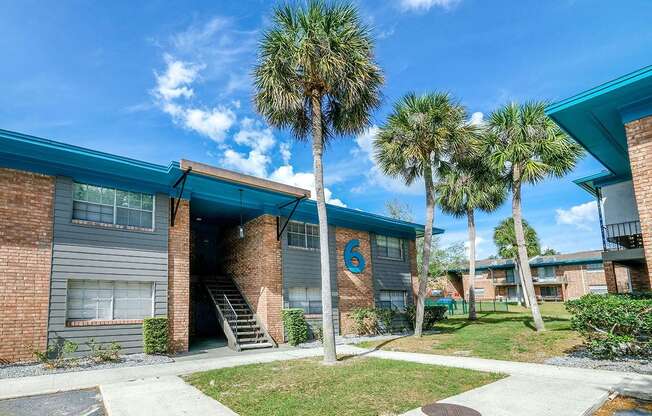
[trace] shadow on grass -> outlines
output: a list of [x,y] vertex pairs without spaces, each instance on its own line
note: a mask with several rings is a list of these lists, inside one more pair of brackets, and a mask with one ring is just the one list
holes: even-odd
[[[466,319],[456,317],[436,325],[436,329],[441,333],[454,333],[470,325],[493,325],[512,322],[519,322],[532,330],[536,330],[531,316],[507,312],[478,313],[478,319],[473,321]],[[543,316],[544,323],[569,322],[571,319],[553,316]],[[564,328],[555,328],[549,331],[564,331]]]

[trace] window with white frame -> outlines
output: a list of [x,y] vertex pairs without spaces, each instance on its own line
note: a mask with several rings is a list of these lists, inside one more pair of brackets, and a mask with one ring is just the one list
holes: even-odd
[[514,275],[515,270],[512,268],[508,268],[510,269],[505,269],[506,278],[506,282],[509,283],[514,283],[515,281],[515,273]]
[[590,293],[599,294],[607,294],[608,292],[608,287],[605,285],[590,285],[589,287],[589,291]]
[[288,225],[288,246],[311,249],[319,249],[319,227],[318,225],[294,221],[290,221]]
[[406,300],[407,292],[405,291],[381,290],[379,294],[380,308],[386,309],[405,310],[406,304]]
[[136,192],[132,192],[80,183],[75,182],[73,186],[73,219],[145,228],[153,229],[154,201],[154,195]]
[[70,279],[68,283],[67,294],[67,321],[140,319],[153,316],[153,282],[113,281],[77,280]]
[[553,280],[556,278],[555,273],[555,267],[553,266],[542,266],[537,268],[537,273],[539,281]]
[[295,287],[289,289],[288,293],[289,307],[292,308],[298,308],[303,309],[306,314],[322,314],[321,292],[321,288],[315,288]]
[[379,256],[381,257],[395,259],[403,259],[403,247],[402,240],[398,238],[385,236],[381,235],[376,235],[376,244]]
[[585,265],[586,271],[591,272],[600,272],[604,271],[603,264],[604,263],[590,263]]

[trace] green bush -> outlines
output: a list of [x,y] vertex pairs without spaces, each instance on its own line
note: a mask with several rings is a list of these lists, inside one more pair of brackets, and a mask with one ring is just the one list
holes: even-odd
[[282,318],[287,335],[289,344],[294,346],[306,342],[308,339],[308,325],[305,319],[303,309],[297,308],[292,308],[282,310]]
[[[423,330],[432,330],[437,322],[443,320],[448,309],[446,305],[425,305],[424,311],[424,315]],[[405,313],[409,323],[413,330],[415,325],[416,319],[416,305],[411,305],[406,308]]]
[[78,364],[78,360],[73,358],[68,358],[66,357],[78,351],[78,344],[72,341],[66,340],[61,344],[51,344],[45,351],[41,351],[35,348],[32,352],[37,361],[43,364],[44,367],[50,369],[76,366]]
[[119,354],[122,348],[119,343],[113,342],[107,347],[97,342],[93,338],[86,343],[90,351],[89,358],[93,361],[97,363],[108,362],[116,362],[120,360]]
[[147,354],[165,354],[168,350],[168,319],[164,317],[152,317],[143,319],[143,336],[144,352]]
[[354,329],[357,335],[368,335],[376,333],[377,327],[377,317],[375,313],[374,309],[366,308],[356,308],[346,315],[353,320],[354,324]]
[[585,338],[585,344],[590,353],[598,358],[613,358],[631,355],[640,356],[647,356],[652,354],[652,299],[639,299],[631,295],[606,295],[588,294],[579,299],[566,302],[565,307],[571,314],[571,326]]
[[385,333],[391,333],[394,319],[398,314],[397,309],[385,308],[376,308],[374,312],[378,322],[382,324],[382,328]]

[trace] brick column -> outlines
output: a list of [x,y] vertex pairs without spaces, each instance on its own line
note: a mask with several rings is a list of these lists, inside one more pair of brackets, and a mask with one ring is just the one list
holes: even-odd
[[609,293],[617,293],[619,292],[617,283],[615,266],[613,262],[609,261],[604,261],[603,264],[604,272],[607,288]]
[[236,229],[232,230],[225,239],[225,244],[228,248],[225,252],[225,267],[230,276],[237,282],[247,300],[274,340],[278,343],[283,342],[284,334],[281,313],[283,306],[283,287],[282,274],[281,243],[277,239],[276,217],[269,215],[263,215],[245,223],[245,239],[240,239]]
[[[627,123],[625,127],[627,136],[628,150],[632,174],[634,189],[642,232],[647,270],[652,270],[652,115],[644,118]],[[640,277],[640,289],[649,290],[652,285],[652,280],[649,274]]]
[[[337,279],[337,283],[339,298],[340,326],[340,332],[343,334],[349,334],[354,332],[354,322],[347,315],[356,308],[374,308],[374,293],[371,248],[370,236],[368,232],[336,227]],[[361,253],[365,260],[366,265],[362,273],[353,273],[347,269],[344,260],[344,250],[347,243],[354,239],[358,239],[360,244],[357,250]]]
[[168,310],[169,332],[169,348],[171,352],[183,352],[188,350],[189,334],[190,270],[189,266],[190,260],[190,210],[189,201],[182,199],[176,215],[174,227],[170,226],[168,236]]
[[45,350],[47,346],[47,327],[52,250],[54,178],[48,176],[8,169],[0,168],[0,364],[10,362],[32,360],[32,349]]

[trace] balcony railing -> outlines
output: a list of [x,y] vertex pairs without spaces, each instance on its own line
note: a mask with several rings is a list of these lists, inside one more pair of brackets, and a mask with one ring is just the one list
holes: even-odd
[[643,248],[643,241],[640,221],[631,221],[621,223],[604,225],[602,232],[603,242],[605,251],[614,251],[639,248]]

